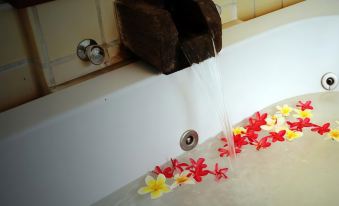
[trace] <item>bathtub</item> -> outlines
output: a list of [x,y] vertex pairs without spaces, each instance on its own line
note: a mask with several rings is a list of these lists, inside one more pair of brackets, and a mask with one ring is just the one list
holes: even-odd
[[[0,205],[45,205],[52,206],[69,205],[76,206],[90,205],[151,170],[157,165],[165,162],[183,152],[179,146],[179,140],[183,132],[189,129],[194,129],[199,133],[200,143],[217,134],[220,130],[218,119],[209,104],[207,95],[200,90],[199,83],[189,68],[170,75],[155,74],[149,66],[141,62],[136,62],[122,68],[36,100],[0,114],[0,183]],[[232,125],[251,115],[256,111],[281,100],[294,96],[318,92],[325,92],[320,83],[321,76],[328,72],[339,73],[339,2],[332,0],[320,1],[310,0],[238,25],[223,32],[223,48],[216,60],[220,68],[229,107],[229,115]]]

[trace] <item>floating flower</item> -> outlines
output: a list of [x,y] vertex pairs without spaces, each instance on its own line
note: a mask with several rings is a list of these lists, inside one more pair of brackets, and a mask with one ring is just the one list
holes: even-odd
[[300,101],[299,100],[299,104],[296,105],[298,108],[299,106],[302,111],[307,110],[313,110],[313,106],[311,106],[311,101],[307,101],[304,103]]
[[214,171],[210,171],[210,175],[211,174],[215,175],[216,181],[220,181],[222,178],[227,179],[228,177],[227,178],[226,174],[228,170],[228,168],[220,168],[220,170],[217,162],[215,165],[215,167]]
[[294,110],[286,104],[285,103],[282,107],[280,106],[275,107],[278,109],[278,113],[282,114],[282,115],[287,117],[288,115],[289,117],[290,113]]
[[280,130],[282,131],[277,132],[279,133],[275,132],[270,132],[270,137],[272,137],[272,142],[280,141],[284,141],[285,140],[284,137],[285,133],[286,135],[286,131],[284,130]]
[[174,171],[172,167],[166,167],[166,168],[162,170],[159,166],[156,166],[154,170],[153,171],[155,174],[160,175],[158,174],[162,174],[167,178],[171,178],[173,177],[173,173]]
[[173,171],[179,171],[180,173],[183,172],[184,168],[183,170],[183,167],[187,167],[189,165],[187,164],[188,163],[180,162],[176,159],[171,159],[172,167]]
[[246,134],[244,134],[244,137],[247,137],[249,142],[252,142],[257,139],[258,135],[255,131],[251,130],[247,130]]
[[268,140],[269,136],[265,136],[267,137],[264,137],[258,141],[256,140],[250,144],[252,144],[253,145],[257,147],[255,148],[259,151],[260,149],[264,149],[272,145],[270,144],[272,143],[268,142]]
[[194,159],[190,158],[191,166],[187,167],[188,170],[193,174],[193,178],[194,178],[196,182],[200,182],[202,181],[202,177],[207,175],[208,173],[209,175],[209,170],[205,169],[207,166],[208,165],[204,163],[205,159],[203,158],[199,158],[196,162]]
[[300,138],[303,134],[302,132],[298,131],[287,130],[285,136],[287,140],[291,141],[295,139]]
[[293,122],[287,121],[288,126],[289,124],[290,129],[296,131],[300,131],[300,132],[302,131],[304,127],[312,127],[317,125],[314,125],[314,124],[310,122],[310,118],[304,118],[306,119],[300,118],[299,117],[297,122]]
[[261,112],[256,112],[255,114],[255,118],[251,117],[249,119],[249,126],[248,124],[245,128],[248,130],[256,131],[260,131],[261,129],[260,127],[263,125],[267,124],[266,123],[265,119],[266,119],[268,115],[267,113],[261,114],[259,113]]
[[241,147],[248,144],[247,140],[246,142],[246,137],[242,137],[241,135],[237,135],[232,139],[234,139],[234,143],[235,147],[239,148],[239,149],[243,148]]
[[246,133],[246,129],[242,127],[237,127],[233,129],[233,133],[234,135],[238,135]]
[[310,130],[313,131],[314,131],[320,134],[321,135],[323,135],[325,133],[330,132],[330,128],[328,127],[330,127],[330,123],[325,123],[325,124],[321,126],[315,125],[313,126],[315,127]]
[[267,125],[262,125],[260,128],[264,130],[269,131],[275,128],[276,127],[281,127],[285,122],[285,118],[281,115],[277,114],[279,115],[268,115],[266,119],[265,118],[266,124]]
[[189,177],[192,175],[189,171],[186,170],[180,173],[181,174],[177,174],[174,176],[174,180],[175,180],[173,184],[171,185],[171,189],[173,189],[184,184],[195,184],[194,180]]
[[170,188],[169,187],[166,183],[166,178],[163,174],[159,174],[156,180],[152,177],[148,175],[145,179],[145,182],[147,186],[143,187],[142,187],[138,190],[138,194],[144,195],[145,194],[151,193],[151,199],[155,199],[161,197],[163,194],[164,193],[170,192]]
[[334,140],[339,141],[339,129],[332,129],[328,134],[328,136],[329,138]]
[[297,113],[293,115],[294,117],[299,118],[305,119],[306,118],[311,118],[313,116],[311,112],[311,110],[307,109],[303,110],[295,109],[294,111]]

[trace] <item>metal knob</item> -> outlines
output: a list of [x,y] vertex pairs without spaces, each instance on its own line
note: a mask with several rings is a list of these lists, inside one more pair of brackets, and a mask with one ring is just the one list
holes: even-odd
[[98,45],[96,41],[92,39],[85,39],[80,42],[77,47],[77,55],[81,60],[86,61],[90,61],[91,63],[95,65],[99,65],[103,63],[105,59],[105,51],[102,47]]

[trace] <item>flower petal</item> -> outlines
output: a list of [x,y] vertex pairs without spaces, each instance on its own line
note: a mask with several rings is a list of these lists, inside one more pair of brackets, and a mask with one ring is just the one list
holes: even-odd
[[150,186],[155,184],[155,179],[151,176],[147,175],[145,179],[145,181],[146,185]]
[[163,174],[159,174],[157,178],[156,183],[160,185],[165,183],[166,182],[166,178]]
[[163,192],[160,190],[155,191],[151,192],[151,199],[156,199],[162,196]]
[[145,194],[149,193],[153,191],[150,187],[143,187],[138,190],[138,194],[142,195]]

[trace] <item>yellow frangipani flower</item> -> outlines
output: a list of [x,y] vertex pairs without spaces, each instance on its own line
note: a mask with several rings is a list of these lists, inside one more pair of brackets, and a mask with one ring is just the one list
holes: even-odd
[[170,188],[169,187],[166,183],[166,178],[163,174],[159,174],[156,180],[152,177],[148,175],[145,179],[145,182],[147,186],[143,187],[138,190],[138,194],[144,195],[143,194],[151,193],[151,199],[155,199],[161,197],[163,194],[164,193],[170,192]]
[[246,133],[246,129],[242,127],[237,127],[233,129],[233,134],[236,135],[242,134]]
[[293,110],[298,114],[296,114],[292,115],[297,118],[303,118],[301,119],[310,118],[314,115],[310,112],[312,111],[307,109],[303,111],[298,109]]
[[185,184],[195,184],[194,180],[189,177],[189,174],[190,172],[186,170],[182,172],[183,173],[177,174],[175,175],[174,178],[175,181],[174,182],[171,186],[171,190],[172,189],[178,186]]
[[282,114],[284,116],[289,116],[290,114],[293,110],[294,109],[290,107],[286,104],[285,103],[282,107],[280,106],[275,107],[278,109],[278,113]]
[[329,138],[333,139],[334,140],[339,141],[339,129],[331,129],[331,131],[327,134]]
[[291,141],[295,139],[300,138],[303,134],[303,133],[298,131],[286,130],[286,132],[285,136],[287,140]]

